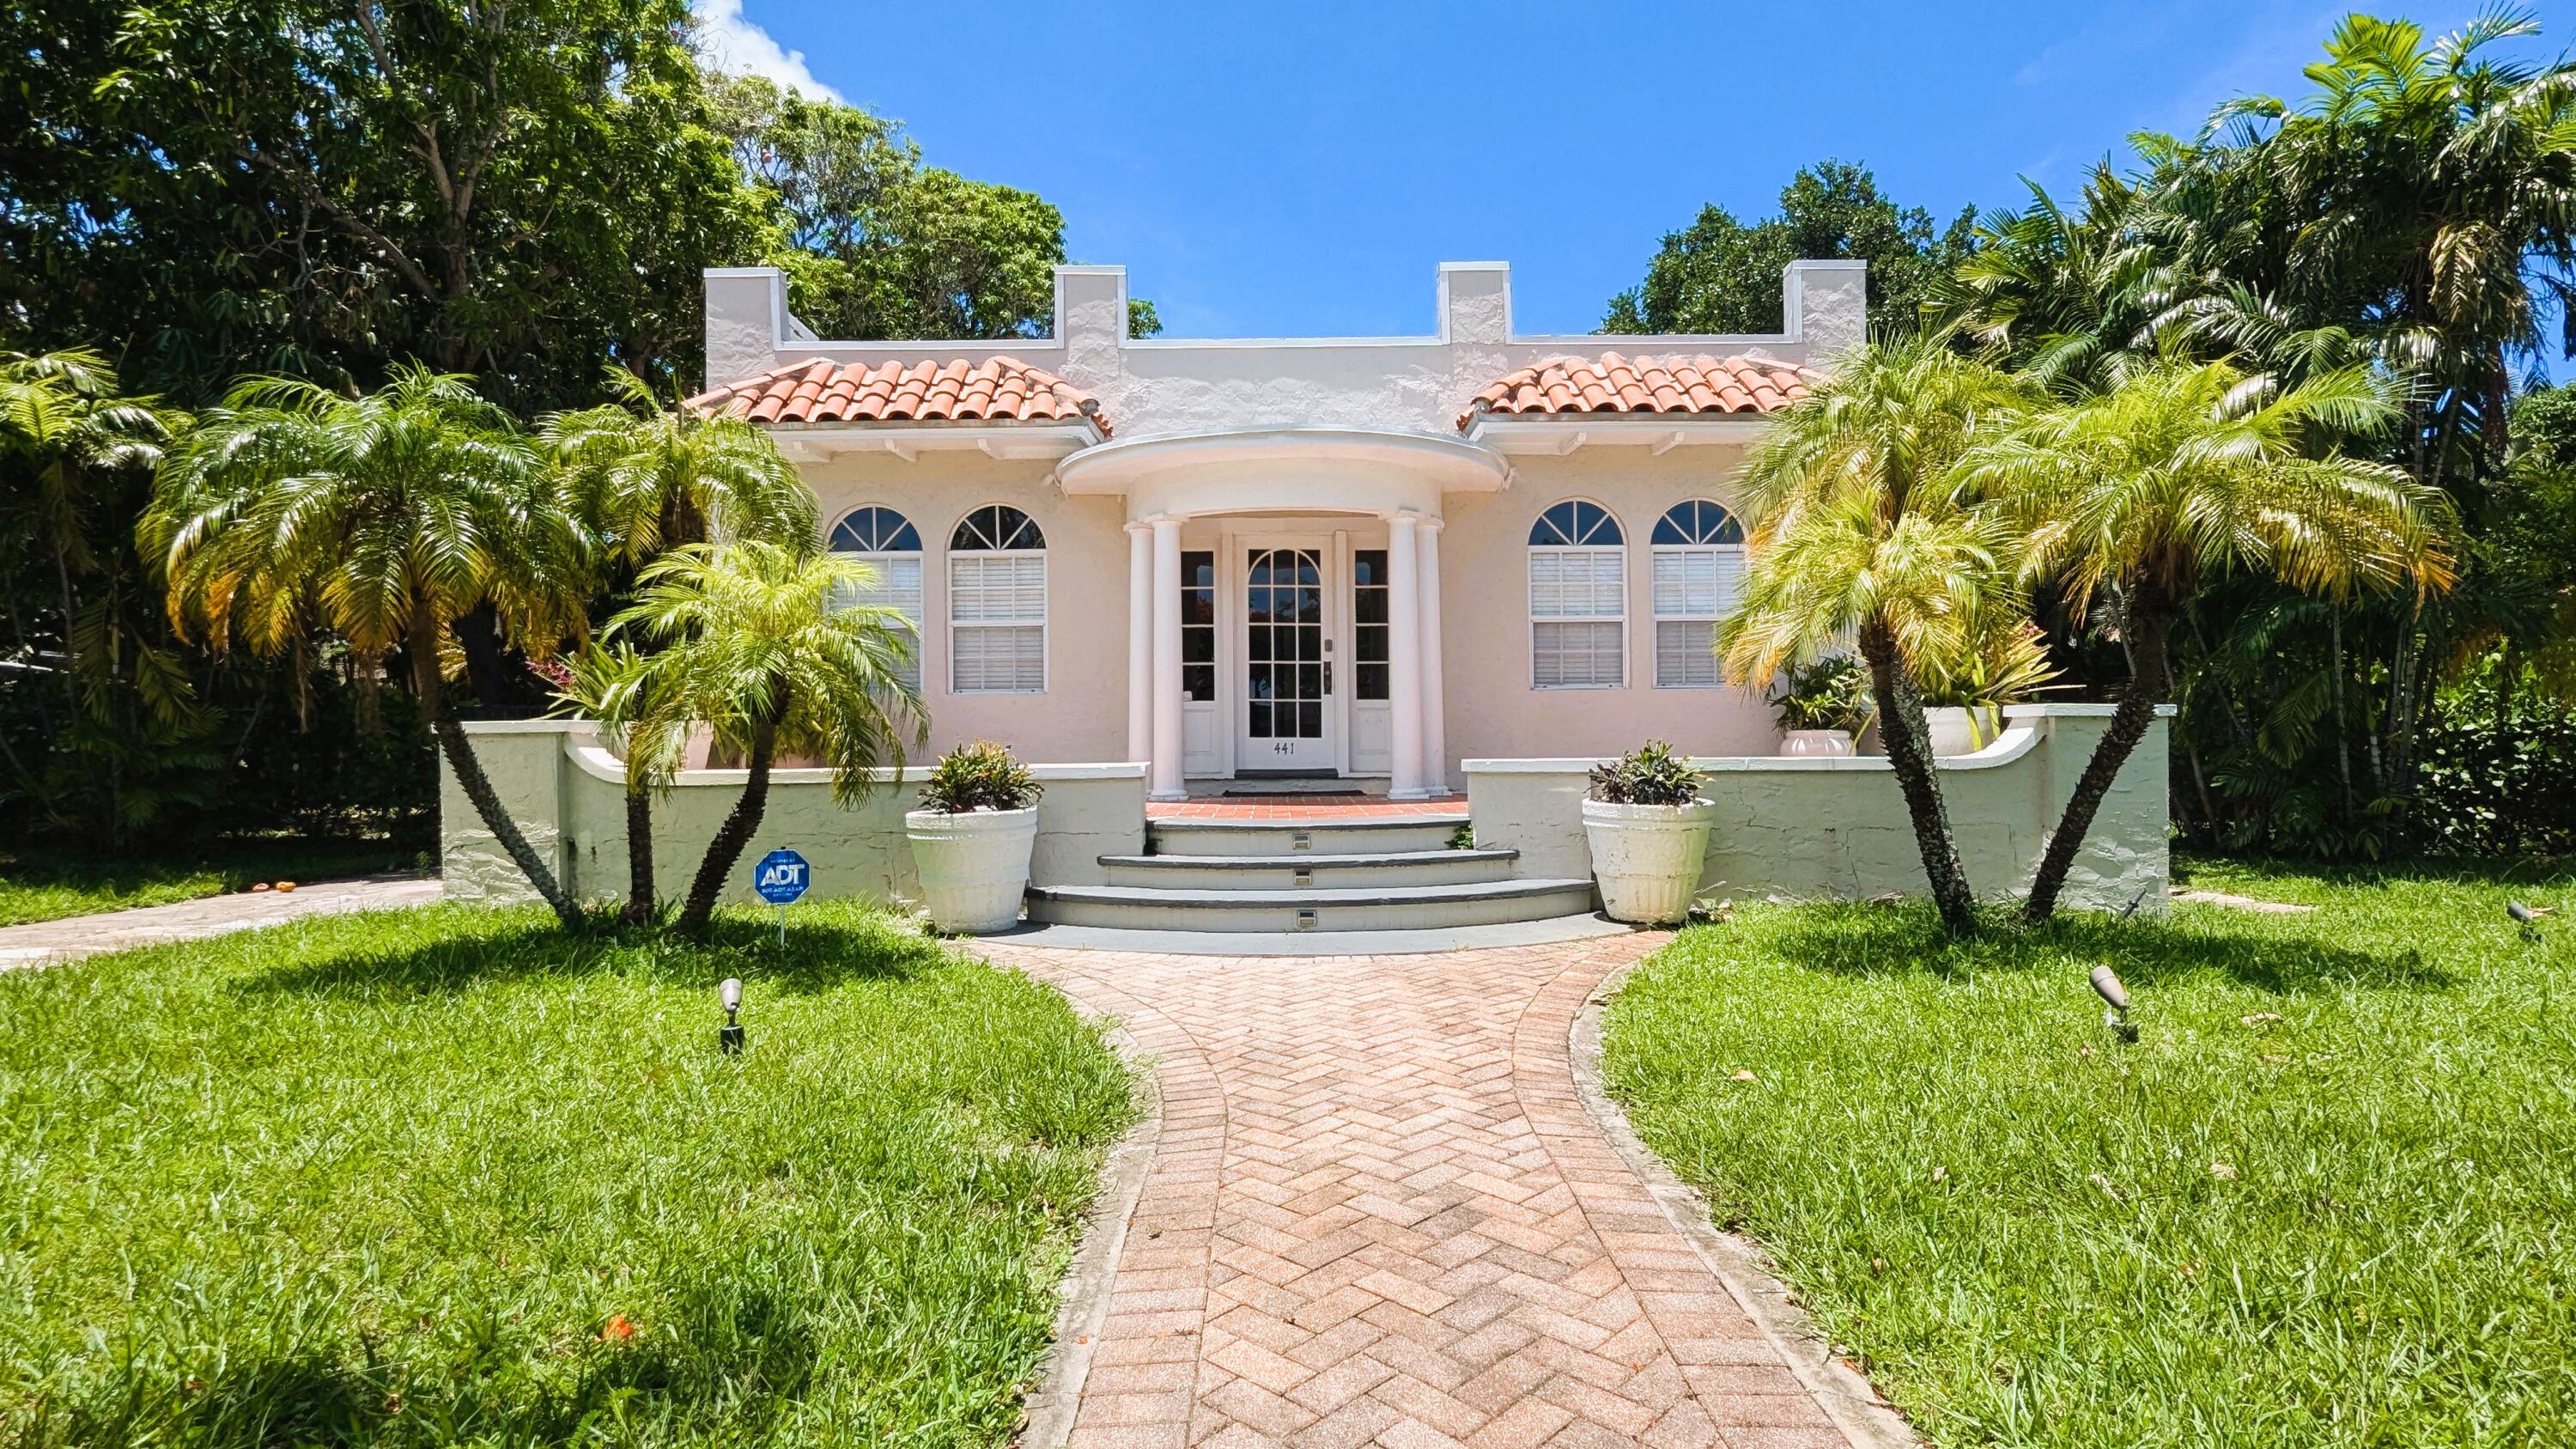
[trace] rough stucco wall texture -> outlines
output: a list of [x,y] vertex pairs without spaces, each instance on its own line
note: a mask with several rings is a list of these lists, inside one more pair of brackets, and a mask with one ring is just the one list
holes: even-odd
[[[1803,760],[1733,757],[1694,760],[1705,774],[1702,794],[1721,805],[1701,876],[1702,893],[1738,899],[1862,898],[1923,892],[1925,877],[1908,816],[1885,759]],[[2065,801],[2108,720],[2108,706],[2049,706],[2019,708],[2003,739],[1978,756],[1942,762],[1940,783],[1969,879],[1982,896],[2007,898],[2024,895]],[[2069,876],[2064,899],[2078,908],[2161,910],[2169,877],[2166,724],[2160,719],[2119,775]],[[1472,816],[1479,845],[1516,847],[1523,875],[1590,875],[1580,812],[1590,760],[1475,760],[1465,766]]]
[[[628,873],[622,777],[592,726],[571,720],[469,724],[475,746],[521,829],[546,852],[576,898],[597,901],[623,897]],[[834,801],[826,770],[775,771],[762,824],[722,897],[738,905],[758,902],[750,887],[752,863],[772,848],[794,847],[812,863],[816,898],[854,897],[882,902],[916,897],[918,885],[901,815],[917,806],[922,770],[913,768],[851,807]],[[1043,785],[1033,875],[1050,882],[1099,883],[1106,878],[1097,856],[1142,853],[1145,781],[1141,766],[1037,767]],[[738,770],[688,771],[654,806],[655,887],[666,899],[685,895],[711,836],[739,797],[746,773]],[[534,891],[487,830],[442,763],[442,873],[450,899],[495,902],[532,900]]]

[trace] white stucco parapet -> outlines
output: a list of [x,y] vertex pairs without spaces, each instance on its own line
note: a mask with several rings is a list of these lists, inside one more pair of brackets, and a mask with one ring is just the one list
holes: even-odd
[[1553,358],[1608,352],[1760,356],[1787,363],[1824,365],[1865,338],[1865,262],[1797,261],[1783,270],[1784,332],[1758,335],[1523,335],[1514,328],[1508,264],[1497,262],[1447,262],[1438,269],[1433,332],[1422,336],[1212,339],[1127,337],[1127,277],[1120,266],[1058,267],[1052,327],[1047,337],[940,341],[844,341],[819,338],[790,312],[784,274],[773,268],[716,268],[705,271],[707,387],[711,388],[816,357],[844,364],[979,362],[1006,355],[1051,372],[1098,398],[1103,416],[1121,440],[1272,428],[1389,429],[1455,438],[1459,413],[1480,389],[1511,371]]

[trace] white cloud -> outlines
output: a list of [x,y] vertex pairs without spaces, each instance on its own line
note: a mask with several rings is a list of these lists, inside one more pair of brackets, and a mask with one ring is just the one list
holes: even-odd
[[808,66],[803,52],[785,49],[762,28],[744,17],[742,0],[698,0],[695,6],[700,54],[709,65],[730,73],[757,75],[812,98],[840,102],[847,100],[839,91],[817,79]]

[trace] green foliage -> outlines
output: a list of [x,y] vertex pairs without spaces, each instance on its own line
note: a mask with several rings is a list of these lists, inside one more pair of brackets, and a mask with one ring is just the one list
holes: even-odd
[[971,338],[1045,335],[1053,322],[1053,268],[1065,260],[1062,214],[1034,194],[919,165],[919,151],[897,124],[853,107],[802,96],[760,77],[712,75],[707,78],[715,118],[744,174],[779,215],[784,246],[774,259],[789,271],[792,304],[798,317],[824,336],[860,338]]
[[1034,805],[1044,790],[1027,766],[1004,745],[981,740],[956,746],[940,757],[921,791],[921,809],[952,814],[980,811],[1017,811]]
[[[1059,1279],[1107,1149],[1132,1118],[1127,1076],[1094,1027],[1025,976],[967,960],[851,903],[789,907],[783,949],[767,916],[722,916],[706,946],[553,931],[540,913],[431,908],[299,924],[0,978],[0,1168],[16,1183],[0,1239],[13,1290],[0,1300],[9,1442],[27,1449],[156,1442],[234,1449],[276,1444],[744,1445],[883,1444],[1000,1449],[1052,1329]],[[716,1052],[716,982],[744,978],[749,1051]]]
[[1782,730],[1829,730],[1857,737],[1867,728],[1872,713],[1867,672],[1860,660],[1848,654],[1836,654],[1786,668],[1780,692],[1773,701]]
[[2493,670],[2487,680],[2446,694],[2437,704],[2426,733],[2422,801],[2430,851],[2460,855],[2576,857],[2576,707],[2529,689],[2502,695]]
[[1664,741],[1650,740],[1613,761],[1591,767],[1589,798],[1602,803],[1662,806],[1688,805],[1698,798],[1700,775]]
[[[2082,918],[1955,943],[1919,907],[1758,907],[1685,934],[1634,978],[1610,1007],[1604,1075],[1649,1145],[1707,1195],[1716,1220],[1753,1235],[1794,1294],[1935,1446],[2544,1444],[2576,1441],[2576,1302],[2567,1293],[2563,1226],[2576,1212],[2576,1094],[2563,1068],[2576,1043],[2551,983],[2571,959],[2564,931],[2528,945],[2504,913],[2511,897],[2576,913],[2576,883],[2563,871],[2491,879],[2374,871],[2334,876],[2194,868],[2191,884],[2317,907],[2304,917],[2181,905],[2171,920]],[[2129,987],[2144,1040],[2124,1048],[2106,1031],[2085,974],[2108,963]]]
[[1800,170],[1780,195],[1780,215],[1748,225],[1714,204],[1706,205],[1689,228],[1666,235],[1641,284],[1613,298],[1600,330],[1610,333],[1777,333],[1784,330],[1782,272],[1797,259],[1861,259],[1871,263],[1866,291],[1873,330],[1910,330],[1950,270],[1973,249],[1972,208],[1936,236],[1932,217],[1920,207],[1901,208],[1882,196],[1868,167],[1830,159]]
[[609,378],[617,403],[549,415],[539,432],[556,470],[554,482],[566,512],[589,533],[593,547],[615,564],[632,568],[668,550],[708,542],[713,536],[802,546],[817,532],[814,494],[763,429],[739,418],[705,416],[657,395],[649,381],[630,371],[616,368]]
[[2051,687],[2061,672],[2049,660],[2045,637],[2032,622],[1996,610],[1970,634],[1965,651],[1954,657],[1934,659],[1915,670],[1916,687],[1925,706],[1979,709],[2027,702]]
[[196,401],[216,397],[238,372],[277,372],[368,386],[407,360],[478,375],[491,395],[528,410],[586,400],[612,358],[664,379],[696,372],[701,267],[754,260],[765,243],[761,210],[708,122],[683,1],[532,0],[494,8],[455,1],[356,9],[304,0],[177,0],[133,6],[101,0],[37,0],[0,59],[0,87],[28,105],[25,121],[0,133],[0,293],[37,338],[103,341],[145,385]]

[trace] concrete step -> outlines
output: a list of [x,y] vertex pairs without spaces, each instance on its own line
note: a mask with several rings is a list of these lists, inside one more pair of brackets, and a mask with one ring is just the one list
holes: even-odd
[[1330,818],[1304,820],[1170,819],[1148,821],[1148,852],[1157,855],[1241,856],[1370,855],[1443,850],[1469,817],[1462,811],[1455,814]]
[[1461,927],[1546,919],[1592,910],[1592,881],[1542,879],[1394,887],[1284,890],[1164,889],[1134,886],[1032,886],[1027,894],[1032,922],[1149,930],[1232,932],[1400,930]]
[[1098,857],[1112,884],[1170,889],[1242,890],[1297,890],[1491,883],[1508,880],[1518,852],[1512,849],[1462,850],[1441,849],[1364,854],[1212,855],[1178,854]]

